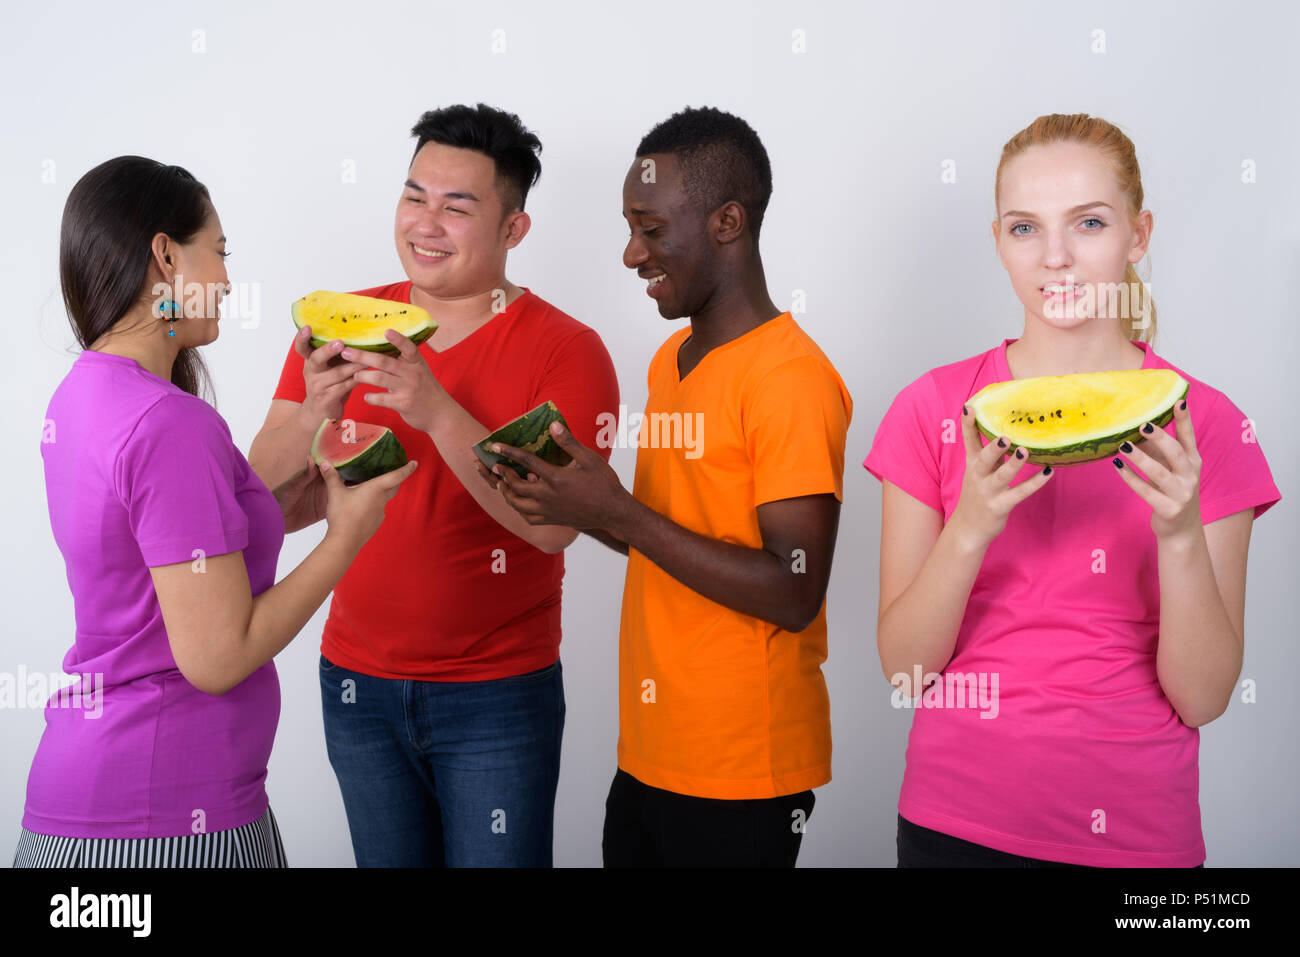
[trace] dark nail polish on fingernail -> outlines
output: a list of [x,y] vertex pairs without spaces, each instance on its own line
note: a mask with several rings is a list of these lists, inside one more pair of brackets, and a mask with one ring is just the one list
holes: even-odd
[[1043,475],[1051,475],[1053,470],[1051,466],[1047,466],[1043,471]]
[[968,409],[964,404],[963,409],[963,414],[964,416],[970,414],[968,413]]
[[1018,448],[1015,453],[1015,457],[1018,459],[1023,459],[1025,456],[1023,450]]
[[1131,453],[1133,450],[1132,444],[1126,441],[1120,446],[1120,450],[1126,453]]
[[1123,463],[1121,459],[1115,457],[1112,461],[1116,468],[1123,468]]
[[997,443],[999,447],[1004,448],[1007,446],[1005,439],[999,438]]
[[1149,434],[1153,433],[1154,429],[1153,425],[1149,422],[1142,427],[1142,432]]
[[1185,399],[1181,401],[1180,409],[1182,410],[1186,410],[1187,406],[1186,400]]

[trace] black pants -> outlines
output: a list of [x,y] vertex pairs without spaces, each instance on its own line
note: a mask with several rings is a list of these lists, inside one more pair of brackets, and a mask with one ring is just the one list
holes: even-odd
[[1032,867],[1055,868],[1083,868],[1087,866],[1020,856],[996,850],[917,825],[899,815],[897,837],[898,868],[946,867],[950,868],[969,867],[1027,868]]
[[616,773],[607,799],[602,846],[604,867],[794,867],[804,831],[815,801],[812,790],[766,799],[730,800],[702,798],[649,787],[620,769]]

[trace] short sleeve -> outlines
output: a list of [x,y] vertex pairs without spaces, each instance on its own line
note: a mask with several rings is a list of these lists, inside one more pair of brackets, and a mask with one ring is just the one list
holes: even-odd
[[299,355],[294,347],[294,340],[291,340],[289,349],[273,399],[282,399],[302,403],[306,397],[304,375],[305,360]]
[[927,374],[907,386],[897,395],[877,429],[872,446],[863,464],[870,473],[882,482],[887,480],[919,501],[942,513],[943,507],[941,492],[942,479],[937,452],[932,443],[938,432],[936,411],[938,407],[937,394],[931,376]]
[[[1256,519],[1279,501],[1281,497],[1254,430],[1254,424],[1225,394],[1214,393],[1204,417],[1192,419],[1198,453],[1202,461],[1199,492],[1202,522],[1206,524],[1251,507]],[[1195,400],[1189,397],[1189,410]]]
[[554,402],[577,440],[585,446],[596,449],[608,462],[613,447],[603,447],[597,441],[597,436],[606,423],[617,425],[619,413],[619,392],[616,373],[612,360],[598,333],[588,327],[565,339],[550,356],[536,392],[531,401],[530,408],[549,400]]
[[193,560],[197,548],[207,557],[243,550],[249,542],[248,519],[237,499],[240,454],[223,419],[202,400],[191,396],[167,395],[147,411],[119,453],[114,476],[116,491],[127,512],[129,525],[147,565],[153,567]]
[[754,475],[755,505],[794,497],[830,493],[842,502],[844,457],[847,431],[852,408],[850,397],[838,377],[814,355],[803,355],[783,362],[768,372],[747,393],[744,409],[745,440]]

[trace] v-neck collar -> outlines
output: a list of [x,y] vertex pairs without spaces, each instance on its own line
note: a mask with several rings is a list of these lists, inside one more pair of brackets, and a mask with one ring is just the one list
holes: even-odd
[[761,332],[768,329],[781,320],[792,318],[790,313],[786,311],[771,319],[767,320],[743,334],[715,347],[700,357],[693,368],[684,376],[680,373],[679,352],[693,337],[693,331],[688,326],[688,334],[677,346],[673,351],[673,369],[677,387],[683,385],[686,379],[692,376],[709,357],[757,335]]
[[[430,345],[432,337],[421,346],[428,346],[430,352],[436,357],[443,357],[448,355],[476,336],[486,328],[515,314],[525,298],[532,295],[530,287],[520,286],[521,294],[508,304],[505,309],[493,316],[461,340],[445,349],[437,350]],[[411,300],[412,284],[408,288],[407,304],[414,304]]]

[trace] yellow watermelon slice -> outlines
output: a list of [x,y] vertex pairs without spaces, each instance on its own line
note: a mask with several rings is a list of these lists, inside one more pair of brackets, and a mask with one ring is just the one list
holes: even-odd
[[309,325],[312,331],[311,345],[318,348],[337,338],[353,348],[392,355],[399,355],[399,350],[385,339],[385,330],[391,328],[412,340],[417,346],[426,340],[436,331],[438,324],[423,308],[407,303],[378,298],[318,290],[295,301],[291,307],[291,315],[297,328]]
[[1024,447],[1030,464],[1053,465],[1081,464],[1111,457],[1125,441],[1138,445],[1145,439],[1139,428],[1148,421],[1161,428],[1172,420],[1176,403],[1188,394],[1188,382],[1171,369],[1143,369],[1018,379],[987,385],[966,402],[980,432],[991,440],[1003,435],[1009,443],[1008,452]]

